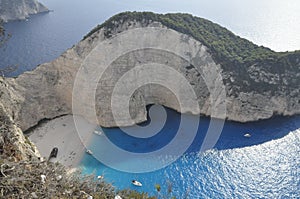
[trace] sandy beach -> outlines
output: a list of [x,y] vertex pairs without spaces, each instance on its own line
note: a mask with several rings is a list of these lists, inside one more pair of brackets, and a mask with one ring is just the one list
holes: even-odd
[[[67,167],[72,168],[76,168],[80,162],[83,156],[87,149],[85,146],[88,146],[92,135],[94,131],[97,126],[90,123],[81,117],[71,115],[67,115],[46,122],[42,124],[31,132],[29,137],[32,142],[36,145],[41,155],[47,159],[48,158],[53,147],[57,147],[58,151],[57,158],[52,158],[51,161],[54,162],[58,161]],[[76,119],[76,125],[74,120],[74,116]]]

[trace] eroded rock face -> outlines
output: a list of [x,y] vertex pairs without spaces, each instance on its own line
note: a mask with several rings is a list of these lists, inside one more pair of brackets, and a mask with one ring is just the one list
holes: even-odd
[[43,12],[47,12],[49,10],[43,5],[35,0],[0,0],[0,19],[1,19],[5,22],[13,20],[22,20],[28,18],[30,14],[35,14]]
[[[150,104],[160,104],[184,113],[200,114],[237,121],[244,122],[270,118],[274,115],[288,115],[299,114],[300,110],[299,99],[299,87],[291,86],[293,81],[299,81],[300,73],[292,74],[288,73],[288,69],[282,71],[269,69],[263,65],[254,65],[246,69],[229,69],[215,63],[207,47],[189,36],[165,27],[157,22],[142,23],[134,21],[126,21],[115,25],[115,29],[109,30],[110,34],[104,29],[99,30],[69,50],[52,62],[41,65],[33,71],[27,72],[14,79],[8,79],[2,80],[1,89],[2,93],[1,100],[5,108],[10,111],[12,118],[25,130],[37,124],[43,118],[53,118],[65,114],[79,114],[91,121],[107,127],[111,127],[119,125],[126,126],[146,120],[146,112],[145,105]],[[115,102],[116,113],[120,120],[116,125],[112,111],[112,102]],[[173,82],[171,88],[164,86],[162,82]],[[126,82],[119,81],[125,76],[132,81]],[[295,59],[295,67],[300,68],[300,61]],[[123,89],[114,90],[117,84]],[[196,94],[189,95],[189,88]],[[149,72],[149,68],[157,68]],[[148,77],[142,75],[148,72]],[[152,80],[152,84],[145,84]],[[114,91],[115,98],[111,98]]]
[[41,156],[40,155],[35,146],[31,143],[29,139],[24,136],[23,133],[19,127],[14,122],[9,114],[2,105],[0,102],[0,159],[8,159],[11,161],[29,160],[34,159],[38,159],[36,158]]

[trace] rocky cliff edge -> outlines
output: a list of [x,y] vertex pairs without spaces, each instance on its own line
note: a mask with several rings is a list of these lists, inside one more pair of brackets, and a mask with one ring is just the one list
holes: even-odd
[[0,19],[6,22],[14,20],[23,20],[29,17],[29,15],[44,12],[48,12],[49,10],[42,4],[35,0],[0,0]]
[[[127,126],[146,120],[146,104],[161,104],[183,113],[201,114],[234,121],[245,122],[269,118],[276,115],[288,116],[300,113],[300,93],[299,88],[300,70],[300,56],[297,52],[286,55],[289,65],[278,63],[268,59],[251,60],[251,64],[245,65],[233,61],[237,66],[220,61],[211,46],[189,34],[174,27],[168,26],[162,21],[145,18],[133,19],[124,17],[117,20],[113,18],[109,20],[110,26],[102,26],[95,29],[84,39],[52,62],[40,65],[34,70],[25,73],[16,78],[1,79],[1,103],[13,120],[24,130],[36,125],[39,121],[46,118],[50,119],[65,114],[79,114],[91,121],[106,127]],[[159,73],[148,73],[149,80],[161,77],[168,82],[172,82],[172,88],[159,84],[159,80],[151,84],[139,85],[139,74],[143,74],[148,72],[149,67],[156,68]],[[123,85],[124,90],[113,90],[124,75],[133,81],[129,84]],[[118,117],[122,119],[117,125],[115,121],[111,101],[115,100]],[[187,96],[186,81],[190,86],[191,90],[195,95]],[[123,97],[128,97],[128,91],[132,92],[127,104],[122,101]],[[137,87],[135,91],[129,90],[127,85]],[[215,107],[221,107],[221,110],[214,110]],[[186,15],[176,14],[179,18]],[[173,71],[164,70],[165,66]],[[129,110],[123,107],[128,105]]]

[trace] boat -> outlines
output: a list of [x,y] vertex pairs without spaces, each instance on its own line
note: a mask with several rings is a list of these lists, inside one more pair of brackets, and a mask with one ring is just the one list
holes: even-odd
[[141,187],[142,185],[142,183],[138,181],[134,180],[132,180],[132,184],[136,186]]
[[247,133],[243,135],[245,136],[243,137],[250,138],[251,136],[251,134]]
[[86,154],[87,152],[90,156],[91,155],[94,153],[90,150],[86,150]]
[[94,134],[98,135],[102,135],[104,134],[100,131],[95,130],[94,133]]
[[99,179],[103,179],[104,177],[100,175],[96,177]]

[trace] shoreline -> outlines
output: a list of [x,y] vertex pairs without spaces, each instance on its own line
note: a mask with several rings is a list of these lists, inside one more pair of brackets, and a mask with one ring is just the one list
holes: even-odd
[[[89,146],[93,132],[97,125],[89,123],[84,119],[82,117],[70,115],[66,115],[52,120],[50,120],[37,127],[30,133],[29,138],[36,146],[42,157],[48,159],[51,151],[56,146],[58,149],[57,157],[50,160],[52,162],[59,162],[68,168],[72,169],[78,167],[87,149],[86,146]],[[74,117],[76,121],[75,125]]]
[[[48,158],[52,149],[57,146],[58,150],[57,158],[53,158],[49,161],[54,162],[59,162],[68,168],[73,169],[79,167],[83,157],[87,150],[91,149],[91,143],[93,140],[94,132],[98,127],[98,125],[92,124],[87,121],[87,120],[80,116],[69,115],[65,115],[45,122],[36,127],[29,132],[28,137],[36,146],[41,155],[41,157]],[[250,131],[254,138],[250,140],[243,140],[244,145],[243,143],[235,147],[243,147],[253,145],[248,143],[253,142],[257,144],[261,143],[261,139],[258,138],[265,135],[261,132]],[[264,138],[262,142],[265,142],[275,138],[283,137],[284,135],[280,134],[275,136],[276,137],[271,136],[268,139]],[[271,121],[269,120],[266,121],[258,121],[255,125],[263,124],[261,123],[267,124]],[[244,137],[244,131],[241,131],[240,134],[237,134],[238,137]],[[276,117],[275,120],[284,118],[288,119],[291,117]],[[254,125],[254,123],[252,122],[247,124],[248,131],[250,129],[249,125]],[[232,122],[227,120],[228,124],[232,124]],[[239,126],[242,123],[235,123]],[[283,120],[283,122],[287,120]]]

